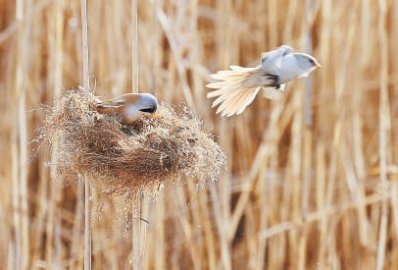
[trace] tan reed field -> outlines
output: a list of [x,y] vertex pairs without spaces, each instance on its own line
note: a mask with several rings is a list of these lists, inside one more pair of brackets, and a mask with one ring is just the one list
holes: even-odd
[[[398,269],[398,64],[398,2],[390,0],[286,0],[112,1],[87,0],[89,74],[83,75],[82,22],[81,9],[83,0],[0,0],[0,154],[0,269],[82,269],[88,254],[85,250],[85,200],[84,176],[60,176],[53,156],[73,155],[73,151],[58,153],[62,147],[55,142],[50,146],[40,139],[40,128],[44,125],[50,106],[62,99],[67,91],[89,83],[94,95],[110,98],[122,93],[138,91],[133,87],[137,71],[139,91],[154,93],[159,100],[178,105],[184,104],[201,116],[200,128],[212,134],[227,156],[227,164],[218,181],[199,185],[194,177],[179,175],[154,192],[142,192],[138,211],[126,196],[102,191],[101,181],[91,186],[89,235],[92,269],[131,269],[141,263],[143,269]],[[287,97],[279,101],[269,101],[260,95],[242,115],[226,119],[217,116],[206,96],[208,75],[232,65],[255,66],[262,52],[271,50],[285,43],[300,51],[309,52],[323,65],[307,79],[289,83]],[[135,3],[139,20],[135,20]],[[136,21],[138,32],[134,32]]]

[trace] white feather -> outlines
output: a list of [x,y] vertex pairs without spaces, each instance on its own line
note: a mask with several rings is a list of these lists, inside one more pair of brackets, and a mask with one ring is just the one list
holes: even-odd
[[274,87],[262,87],[262,89],[264,93],[264,97],[265,97],[272,100],[278,100],[282,99],[285,95],[285,91],[284,93],[285,88],[285,84],[282,84],[278,89]]

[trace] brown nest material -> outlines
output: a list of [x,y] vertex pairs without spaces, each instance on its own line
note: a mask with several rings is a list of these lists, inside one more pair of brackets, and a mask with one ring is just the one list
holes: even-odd
[[44,136],[51,145],[57,145],[53,164],[60,175],[73,175],[82,174],[87,175],[92,183],[109,192],[121,194],[128,193],[133,195],[144,188],[156,188],[165,181],[176,181],[178,175],[182,174],[196,179],[200,182],[217,180],[225,164],[225,155],[211,136],[203,131],[201,122],[192,111],[183,106],[181,113],[176,112],[171,105],[160,104],[156,117],[147,116],[143,117],[132,126],[124,126],[118,121],[117,116],[103,115],[96,111],[96,99],[94,95],[82,93],[81,91],[69,91],[58,101],[54,105],[47,116],[44,131]]

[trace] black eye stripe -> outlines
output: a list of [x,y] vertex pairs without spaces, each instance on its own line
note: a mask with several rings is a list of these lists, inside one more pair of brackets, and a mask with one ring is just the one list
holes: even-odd
[[158,109],[155,107],[151,107],[153,108],[147,108],[139,110],[142,112],[153,113]]

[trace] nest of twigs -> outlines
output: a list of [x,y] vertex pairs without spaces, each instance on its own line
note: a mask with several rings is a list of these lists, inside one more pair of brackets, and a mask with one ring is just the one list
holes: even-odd
[[130,126],[125,126],[121,124],[117,116],[99,114],[96,110],[96,98],[91,93],[87,94],[80,91],[69,91],[50,109],[43,132],[45,139],[55,148],[52,165],[56,167],[58,174],[63,176],[82,174],[86,175],[92,183],[113,193],[135,193],[145,188],[157,188],[166,181],[176,181],[178,175],[186,175],[200,182],[217,180],[225,163],[225,155],[211,136],[203,131],[201,122],[194,112],[185,107],[181,108],[181,112],[177,113],[171,105],[160,104],[156,117],[145,116]]

